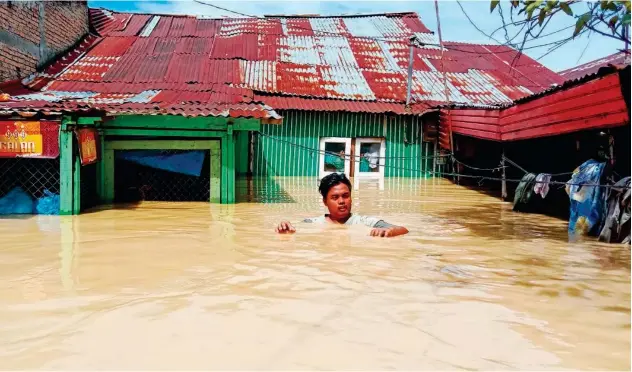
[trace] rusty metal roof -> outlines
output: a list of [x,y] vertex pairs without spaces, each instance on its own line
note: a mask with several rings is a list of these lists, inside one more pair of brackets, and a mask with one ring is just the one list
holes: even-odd
[[[117,13],[101,9],[90,9],[92,32],[80,45],[46,69],[24,80],[24,85],[33,91],[31,99],[41,105],[70,107],[72,101],[79,105],[131,105],[128,100],[143,92],[157,92],[133,103],[161,110],[180,104],[195,105],[217,111],[212,105],[240,104],[263,110],[273,118],[276,114],[265,105],[287,109],[294,103],[305,109],[312,102],[317,110],[327,110],[328,104],[338,109],[356,104],[372,112],[382,107],[387,111],[410,112],[404,109],[410,37],[415,35],[422,45],[414,50],[412,88],[413,106],[424,107],[449,103],[471,106],[505,105],[518,98],[539,92],[563,81],[560,76],[524,55],[516,59],[516,51],[508,47],[447,42],[441,50],[435,34],[428,30],[415,13],[380,14],[363,16],[317,17],[287,17],[212,19],[184,16]],[[29,95],[22,95],[11,105],[29,104]],[[47,93],[61,100],[45,100]],[[79,93],[76,97],[67,92]],[[394,111],[394,105],[402,108]],[[166,101],[155,100],[167,97]]]
[[626,65],[630,65],[630,55],[629,51],[621,51],[596,60],[564,70],[558,73],[566,80],[573,80],[597,73],[600,68],[610,65],[614,65],[616,67],[622,67]]

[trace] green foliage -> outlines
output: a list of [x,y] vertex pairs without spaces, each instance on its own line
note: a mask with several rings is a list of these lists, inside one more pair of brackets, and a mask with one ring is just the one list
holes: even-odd
[[[575,37],[587,29],[603,35],[623,40],[629,40],[629,36],[622,29],[630,24],[630,1],[616,1],[608,0],[584,2],[588,7],[588,11],[577,16],[571,7],[582,2],[578,0],[558,1],[560,0],[510,0],[511,12],[517,12],[518,16],[524,14],[530,28],[537,27],[544,28],[550,18],[558,14],[569,16],[575,18],[575,28],[572,36]],[[500,4],[500,0],[492,0],[490,4],[490,12],[494,12]],[[612,35],[597,30],[597,26],[606,26]]]

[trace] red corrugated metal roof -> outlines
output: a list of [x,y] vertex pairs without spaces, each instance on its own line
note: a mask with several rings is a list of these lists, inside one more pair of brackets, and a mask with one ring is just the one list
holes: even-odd
[[558,73],[566,80],[573,80],[581,78],[587,75],[590,75],[598,72],[599,68],[608,66],[609,65],[613,65],[617,67],[622,67],[626,65],[630,65],[630,51],[620,51],[620,52],[595,60],[564,70]]
[[[427,29],[415,13],[381,14],[366,16],[319,17],[287,17],[224,19],[201,19],[189,16],[130,14],[90,9],[92,27],[99,36],[91,35],[77,48],[44,71],[24,81],[33,90],[51,91],[64,87],[71,92],[91,93],[104,91],[121,94],[139,93],[139,84],[144,86],[144,91],[167,90],[158,97],[185,96],[191,98],[191,92],[198,92],[200,99],[191,101],[202,102],[218,95],[209,94],[219,83],[263,93],[265,97],[275,94],[284,95],[278,102],[300,102],[302,106],[317,101],[320,109],[326,109],[326,103],[336,107],[347,107],[360,102],[375,103],[370,110],[397,104],[404,113],[409,52],[408,39],[414,34],[426,45],[414,50],[412,92],[413,103],[421,105],[446,103],[445,88],[440,70],[446,69],[450,103],[465,105],[506,105],[514,99],[544,90],[562,81],[558,75],[524,55],[514,61],[516,51],[504,46],[477,45],[449,42],[442,53],[436,36]],[[288,96],[310,98],[304,101],[288,101]],[[200,87],[214,87],[205,91]],[[344,103],[333,103],[336,98]]]
[[574,81],[570,81],[544,92],[518,100],[508,107],[482,109],[470,108],[442,109],[440,127],[441,147],[450,149],[449,134],[451,128],[454,133],[495,141],[511,141],[550,136],[590,129],[615,127],[629,125],[630,116],[622,93],[620,76],[618,69],[610,69]]
[[312,98],[308,98],[293,96],[275,96],[261,95],[255,94],[255,100],[260,101],[278,110],[287,110],[291,109],[309,111],[335,111],[354,112],[377,113],[391,113],[403,115],[410,114],[420,115],[431,110],[431,106],[423,103],[414,105],[408,109],[403,105],[398,103],[382,102],[351,101],[345,100],[333,100]]

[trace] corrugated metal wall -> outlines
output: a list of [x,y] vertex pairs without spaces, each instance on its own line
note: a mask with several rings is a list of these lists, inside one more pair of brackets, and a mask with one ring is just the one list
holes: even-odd
[[425,172],[432,170],[432,159],[421,159],[432,155],[432,144],[421,142],[422,134],[422,121],[420,117],[409,117],[392,115],[337,112],[291,111],[279,112],[284,118],[282,125],[263,125],[261,131],[265,135],[256,135],[255,142],[253,171],[254,175],[288,176],[318,176],[319,154],[313,150],[319,150],[319,138],[324,137],[386,137],[386,150],[385,177],[414,177],[419,178],[428,176]]

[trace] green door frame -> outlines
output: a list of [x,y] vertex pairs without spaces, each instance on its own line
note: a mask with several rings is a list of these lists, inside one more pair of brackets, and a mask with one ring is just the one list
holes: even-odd
[[[235,203],[236,131],[259,131],[262,123],[260,119],[252,118],[190,117],[163,115],[123,115],[109,118],[93,117],[81,117],[63,116],[60,137],[60,215],[80,214],[80,178],[81,167],[74,132],[76,127],[95,127],[100,133],[101,160],[97,170],[97,192],[102,203],[112,203],[114,199],[114,150],[151,149],[194,149],[209,150],[211,154],[211,193],[210,202],[226,204]],[[161,140],[160,137],[186,137],[182,140]],[[129,140],[110,140],[111,136],[129,137]]]
[[117,150],[208,150],[210,153],[210,202],[215,203],[224,202],[226,191],[229,181],[223,179],[229,175],[224,175],[221,165],[221,158],[223,158],[220,153],[221,139],[215,140],[206,140],[188,139],[186,140],[127,140],[105,141],[103,151],[103,162],[104,174],[101,180],[103,193],[102,200],[106,203],[112,203],[114,200],[114,189],[115,159],[114,152]]

